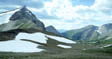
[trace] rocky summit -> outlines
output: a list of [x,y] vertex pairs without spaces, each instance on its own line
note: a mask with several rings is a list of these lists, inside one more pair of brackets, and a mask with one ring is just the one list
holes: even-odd
[[36,24],[37,27],[41,30],[45,30],[44,25],[41,21],[37,19],[35,15],[29,10],[25,7],[27,6],[23,6],[20,10],[16,12],[11,16],[9,20],[13,21],[20,20],[24,20],[31,21],[35,24]]

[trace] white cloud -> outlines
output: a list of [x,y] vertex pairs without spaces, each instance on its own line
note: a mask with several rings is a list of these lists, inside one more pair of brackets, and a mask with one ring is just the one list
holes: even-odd
[[44,9],[39,9],[31,7],[29,7],[27,8],[33,12],[42,12],[43,10]]
[[99,9],[108,9],[112,8],[111,4],[112,6],[112,0],[95,0],[95,2],[93,6],[92,7],[92,8]]
[[20,8],[22,6],[16,5],[9,5],[5,4],[7,5],[0,5],[0,8]]
[[[70,29],[79,28],[83,27],[83,25],[86,25],[86,24],[82,24],[82,21],[72,21],[72,22],[67,22],[67,21],[60,19],[58,21],[57,19],[51,19],[51,20],[48,20],[48,19],[40,19],[45,24],[46,27],[50,25],[53,25],[56,29],[65,29],[65,30],[70,30]],[[73,22],[75,22],[73,23]],[[75,23],[75,25],[74,24]],[[75,23],[76,22],[76,23]]]
[[65,1],[61,0],[52,0],[54,1],[44,3],[45,5],[44,9],[48,12],[49,15],[56,15],[57,18],[61,18],[59,19],[47,20],[43,20],[44,23],[48,25],[53,25],[58,29],[65,29],[69,30],[70,29],[74,29],[82,27],[90,24],[99,25],[106,23],[111,22],[112,17],[112,13],[111,9],[112,11],[112,8],[111,4],[112,6],[112,1],[108,0],[95,0],[95,3],[91,6],[80,5],[72,6],[72,5],[70,1],[71,0],[63,0]]

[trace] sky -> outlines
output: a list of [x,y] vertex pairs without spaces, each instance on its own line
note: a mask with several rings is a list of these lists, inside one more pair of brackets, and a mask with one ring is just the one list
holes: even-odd
[[89,25],[93,25],[100,26],[103,24],[110,23],[112,23],[112,0],[0,0],[0,12],[7,10],[9,10],[21,7],[22,6],[26,5],[28,9],[32,11],[37,17],[40,20],[44,23],[46,27],[50,25],[54,26],[57,29],[61,31],[67,30],[76,29]]

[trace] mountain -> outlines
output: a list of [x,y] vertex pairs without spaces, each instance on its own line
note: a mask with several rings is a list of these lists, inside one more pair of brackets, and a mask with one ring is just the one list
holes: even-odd
[[112,23],[107,23],[109,24],[105,24],[100,27],[99,27],[98,31],[101,35],[106,36],[111,35],[112,33]]
[[39,20],[38,20],[34,14],[29,10],[25,7],[27,6],[22,7],[19,11],[18,11],[13,14],[10,18],[9,20],[13,21],[20,20],[32,21],[35,25],[36,23],[36,27],[37,26],[39,30],[45,30],[44,24]]
[[[0,41],[2,41],[14,39],[14,35],[15,37],[19,32],[23,31],[21,32],[31,32],[31,33],[39,31],[45,31],[45,28],[43,23],[37,19],[35,15],[33,14],[32,13],[30,10],[28,10],[25,6],[21,8],[16,10],[11,11],[8,13],[6,13],[3,15],[2,16],[1,19],[7,20],[9,22],[3,23],[0,25],[0,36],[1,34],[0,38],[4,38],[2,39],[0,39]],[[9,19],[6,19],[2,18],[4,16],[8,18]],[[9,16],[4,15],[7,14]],[[8,35],[9,34],[11,35]]]
[[48,26],[47,28],[46,26],[46,31],[59,35],[61,35],[61,33],[60,33],[52,26]]
[[64,36],[73,40],[83,40],[96,39],[98,36],[99,35],[96,30],[98,29],[98,27],[93,25],[89,25],[80,29],[71,30],[66,32],[62,33]]
[[93,40],[91,41],[97,41],[95,40],[101,39],[107,37],[111,37],[112,35],[111,36],[112,32],[112,23],[107,23],[109,24],[104,24],[104,25],[97,27],[99,26],[89,25],[80,29],[76,29],[67,31],[61,34],[65,37],[73,40],[82,40],[87,41],[85,40],[89,41]]

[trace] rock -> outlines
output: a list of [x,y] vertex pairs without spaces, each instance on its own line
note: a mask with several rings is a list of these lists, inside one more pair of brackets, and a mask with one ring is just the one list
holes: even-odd
[[46,26],[46,31],[59,35],[62,35],[52,26],[48,26],[47,28]]

